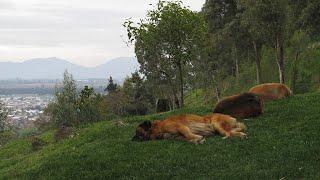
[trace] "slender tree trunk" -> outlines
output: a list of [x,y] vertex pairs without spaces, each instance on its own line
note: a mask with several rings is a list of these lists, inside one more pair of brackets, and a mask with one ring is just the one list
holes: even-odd
[[179,104],[181,109],[184,105],[184,84],[182,68],[181,61],[179,61],[178,66],[179,75],[180,77],[179,76],[180,82],[180,101],[179,101],[180,103]]
[[217,102],[219,102],[221,98],[219,97],[221,97],[221,93],[219,88],[217,84],[215,87],[215,91]]
[[292,79],[291,88],[292,93],[295,93],[296,89],[296,84],[298,73],[298,67],[297,69],[298,65],[299,57],[299,52],[296,52],[295,59],[293,63],[292,75]]
[[216,80],[215,76],[213,74],[212,79],[212,81],[214,85],[215,97],[216,95],[217,102],[219,102],[221,98],[220,99],[221,95],[221,94],[219,86],[217,81]]
[[276,47],[277,63],[279,71],[279,82],[284,84],[285,82],[285,71],[284,56],[284,52],[283,41],[278,38],[280,37],[277,37]]
[[237,53],[237,49],[238,48],[234,47],[234,51],[235,65],[235,73],[237,80],[239,77],[239,61]]
[[177,94],[178,93],[174,93],[173,96],[173,109],[179,108],[180,105],[176,103],[178,102],[176,101],[179,101]]
[[253,40],[253,44],[255,52],[255,56],[256,68],[256,72],[257,84],[260,84],[262,81],[261,64],[261,56],[262,46],[256,43],[258,42],[254,41]]

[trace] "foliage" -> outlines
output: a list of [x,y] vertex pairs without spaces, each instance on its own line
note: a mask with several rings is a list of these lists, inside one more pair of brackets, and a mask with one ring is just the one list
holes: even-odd
[[1,132],[0,133],[0,147],[6,143],[14,139],[15,137],[16,139],[16,134],[12,131],[3,131]]
[[144,115],[149,114],[155,111],[153,111],[152,107],[154,107],[154,102],[155,102],[153,94],[151,93],[146,84],[146,81],[142,78],[138,72],[133,72],[130,78],[128,78],[124,81],[123,88],[124,93],[127,97],[128,102],[125,108],[126,113],[129,115]]
[[[299,93],[314,91],[319,85],[319,73],[315,71],[318,63],[317,48],[309,48],[318,44],[319,33],[317,12],[320,6],[318,1],[304,1],[282,0],[278,1],[262,0],[206,0],[201,12],[195,13],[186,8],[179,1],[167,2],[159,1],[155,9],[148,11],[146,18],[136,24],[128,19],[124,24],[128,31],[129,42],[134,43],[136,55],[141,66],[140,71],[144,76],[151,93],[155,95],[156,103],[159,99],[170,100],[170,109],[181,106],[185,96],[191,94],[194,90],[201,89],[203,93],[204,101],[212,103],[224,96],[246,91],[254,85],[266,82],[278,82],[290,84],[293,91]],[[187,99],[188,106],[191,100]],[[185,37],[190,37],[187,42]]]
[[140,76],[139,72],[134,72],[130,77],[126,78],[122,87],[118,86],[118,88],[114,91],[110,92],[104,97],[103,104],[109,113],[121,116],[128,115],[143,115],[148,114],[154,112],[153,108],[155,103],[154,97],[145,80],[145,79]]
[[19,133],[17,133],[19,138],[23,138],[30,137],[37,134],[38,133],[37,128],[24,128],[26,129],[21,129],[17,132]]
[[118,86],[118,84],[114,83],[112,76],[110,76],[108,80],[108,84],[105,90],[105,91],[110,92],[108,93],[115,92],[117,90]]
[[62,88],[55,93],[55,101],[48,106],[47,110],[52,120],[57,127],[64,126],[62,125],[69,126],[74,126],[79,124],[78,120],[77,119],[77,111],[78,113],[77,104],[77,93],[75,80],[74,80],[72,75],[65,71],[64,75],[63,76]]
[[55,94],[55,101],[49,104],[45,110],[45,114],[48,115],[56,127],[69,126],[77,126],[81,124],[102,120],[105,112],[102,108],[103,107],[101,104],[103,100],[102,96],[94,92],[94,89],[87,86],[86,85],[79,95],[78,94],[75,81],[72,76],[66,71],[64,74],[64,79],[62,84],[62,88],[59,89]]
[[147,17],[136,25],[130,20],[126,21],[124,24],[128,31],[128,37],[130,42],[134,42],[135,46],[135,51],[141,68],[140,71],[154,86],[161,83],[166,85],[171,90],[170,94],[179,102],[178,106],[181,107],[184,105],[184,92],[187,87],[188,79],[192,75],[191,73],[193,61],[198,60],[202,50],[205,37],[205,30],[206,28],[203,17],[199,14],[194,12],[183,6],[180,1],[164,2],[166,1],[159,1],[155,9],[148,11]]
[[81,123],[85,123],[94,122],[102,119],[103,110],[100,108],[99,108],[103,100],[103,99],[102,95],[95,93],[93,88],[91,87],[85,86],[83,90],[81,92],[78,99],[77,105],[78,109],[77,107],[78,115],[77,113],[78,119],[78,121]]

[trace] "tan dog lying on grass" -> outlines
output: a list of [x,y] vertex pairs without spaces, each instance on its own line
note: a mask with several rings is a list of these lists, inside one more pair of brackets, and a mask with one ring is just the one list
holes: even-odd
[[270,101],[280,99],[291,96],[292,94],[291,90],[285,85],[280,83],[264,83],[266,84],[261,84],[253,87],[248,91],[250,92],[259,95],[264,100],[268,100]]
[[244,124],[239,122],[234,118],[228,115],[225,115],[216,113],[210,115],[204,116],[192,115],[192,114],[170,117],[162,121],[153,121],[155,122],[146,121],[142,123],[137,127],[135,136],[131,139],[134,141],[144,141],[151,140],[164,139],[185,140],[197,144],[205,142],[204,136],[212,135],[217,133],[227,138],[235,136],[236,137],[245,138],[246,134],[243,132],[246,128]]

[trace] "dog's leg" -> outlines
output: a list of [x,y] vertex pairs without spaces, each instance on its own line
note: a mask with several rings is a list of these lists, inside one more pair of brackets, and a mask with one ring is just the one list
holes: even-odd
[[240,132],[235,129],[231,131],[231,136],[240,137],[242,139],[247,138],[247,134],[242,132]]
[[181,126],[177,128],[178,132],[184,136],[188,141],[196,144],[201,144],[205,141],[203,137],[204,136],[197,135],[191,132],[190,128],[189,128],[185,126]]
[[231,134],[230,132],[225,130],[221,125],[219,122],[213,122],[214,129],[218,131],[218,133],[222,135],[223,137],[224,135],[224,139],[228,138],[232,135]]
[[215,127],[218,132],[225,137],[222,138],[225,139],[226,139],[233,136],[242,138],[246,138],[248,136],[244,133],[240,131],[243,131],[244,129],[244,127],[233,128],[231,131],[227,131],[220,125],[222,124],[216,123]]
[[246,130],[246,126],[243,124],[244,123],[238,122],[235,128],[232,129],[233,132],[242,132]]

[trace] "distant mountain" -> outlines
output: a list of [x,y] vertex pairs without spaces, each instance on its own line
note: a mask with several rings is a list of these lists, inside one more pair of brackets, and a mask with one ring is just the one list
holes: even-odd
[[21,63],[5,62],[0,62],[0,80],[15,79],[61,79],[63,73],[66,69],[73,75],[75,79],[107,78],[112,75],[116,79],[121,80],[132,73],[139,67],[138,63],[136,59],[132,57],[124,57],[113,59],[108,61],[104,64],[94,67],[86,67],[74,64],[62,59],[57,58],[53,57],[54,58],[45,58],[33,59],[25,61]]

